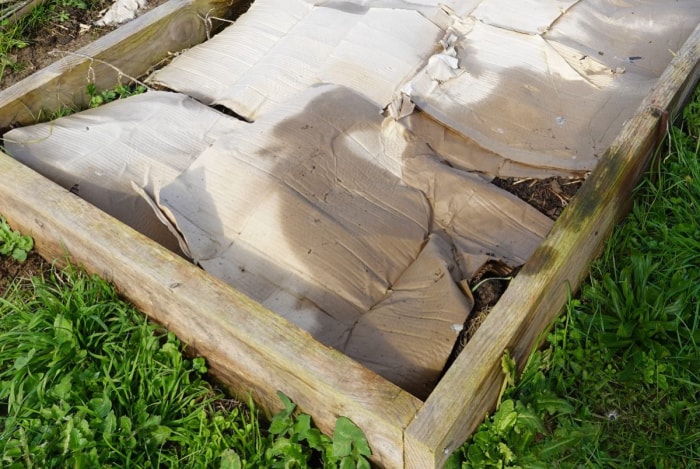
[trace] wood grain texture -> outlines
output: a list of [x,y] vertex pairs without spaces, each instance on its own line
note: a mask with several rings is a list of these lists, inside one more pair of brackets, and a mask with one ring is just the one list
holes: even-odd
[[168,328],[189,346],[207,358],[210,371],[237,395],[244,397],[250,396],[270,414],[280,409],[281,405],[276,393],[282,391],[314,418],[321,430],[330,434],[338,416],[347,416],[365,431],[374,453],[374,463],[387,467],[403,467],[403,432],[421,404],[419,400],[338,352],[315,341],[310,335],[187,262],[2,153],[0,153],[0,171],[4,181],[0,188],[0,211],[13,227],[34,237],[38,252],[47,259],[69,259],[115,284],[121,293],[154,320]]
[[50,115],[63,106],[74,107],[83,107],[87,105],[86,85],[91,82],[99,89],[110,89],[121,83],[131,82],[127,76],[138,77],[148,72],[151,67],[167,57],[169,53],[175,53],[206,40],[208,26],[204,19],[207,15],[225,17],[235,8],[239,7],[245,0],[171,0],[109,33],[72,54],[56,52],[56,62],[0,92],[0,130],[13,126],[34,124],[38,121],[47,120]]
[[511,284],[474,337],[467,345],[420,410],[406,432],[406,467],[419,469],[442,466],[450,454],[463,443],[494,407],[503,378],[500,362],[505,350],[510,350],[521,369],[541,333],[547,329],[562,310],[570,290],[575,291],[587,274],[590,262],[599,255],[614,226],[630,209],[633,189],[648,166],[659,140],[659,127],[664,111],[677,112],[694,89],[700,75],[700,25],[690,37],[620,134],[559,219],[546,239]]

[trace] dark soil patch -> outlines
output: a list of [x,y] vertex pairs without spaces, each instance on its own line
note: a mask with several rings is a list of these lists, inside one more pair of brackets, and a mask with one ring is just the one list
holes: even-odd
[[545,179],[536,179],[498,178],[494,179],[493,184],[517,196],[521,199],[528,203],[550,218],[556,220],[580,187],[584,180],[583,178],[574,178],[553,177]]
[[[452,353],[447,363],[446,370],[456,358],[476,332],[505,291],[510,281],[519,271],[520,267],[513,269],[498,261],[490,261],[483,266],[469,282],[470,292],[474,301],[474,307],[459,336]],[[515,195],[535,208],[550,218],[556,220],[584,182],[585,178],[574,178],[552,177],[547,179],[517,178],[497,178],[493,180],[493,184]]]
[[26,261],[21,263],[17,262],[10,256],[0,256],[0,297],[2,297],[13,282],[30,279],[37,276],[41,276],[49,267],[45,260],[35,252],[30,252]]
[[[40,20],[38,26],[29,30],[25,39],[30,45],[20,49],[14,49],[9,58],[18,65],[6,68],[0,82],[0,89],[4,89],[61,58],[55,52],[62,51],[74,52],[113,30],[116,26],[99,27],[94,24],[112,4],[112,0],[93,0],[88,2],[88,8],[84,9],[71,6],[56,6],[50,11],[42,15],[47,20]],[[167,0],[152,0],[139,14],[143,13],[165,2]],[[29,20],[31,14],[25,17],[25,22]],[[50,8],[50,6],[44,6],[39,8]]]
[[[31,29],[25,39],[30,45],[20,49],[14,49],[9,58],[17,64],[13,68],[8,67],[0,81],[0,89],[4,89],[44,67],[48,66],[59,58],[51,53],[56,50],[75,51],[115,28],[99,28],[93,25],[94,21],[100,18],[100,11],[109,6],[109,0],[96,0],[94,10],[88,10],[72,7],[65,7],[44,14],[50,18],[48,22],[35,29]],[[31,14],[24,18],[28,22]]]

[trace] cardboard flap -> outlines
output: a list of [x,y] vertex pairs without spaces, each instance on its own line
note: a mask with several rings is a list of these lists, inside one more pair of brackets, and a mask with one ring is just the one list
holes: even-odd
[[[437,25],[418,11],[411,9],[412,2],[387,2],[398,7],[375,7],[373,2],[320,2],[319,7],[305,0],[257,0],[237,22],[210,40],[183,53],[170,64],[152,75],[149,80],[195,97],[205,103],[223,105],[249,120],[254,120],[314,84],[332,83],[346,86],[366,95],[381,109],[391,102],[396,90],[418,70],[432,53],[442,31]],[[447,16],[435,5],[431,11],[447,20]],[[423,1],[416,4],[429,6],[432,2]]]
[[[700,3],[687,1],[630,3],[622,6],[618,2],[602,0],[581,1],[509,2],[498,0],[484,0],[468,15],[455,22],[453,30],[442,43],[442,48],[403,90],[420,109],[449,129],[492,153],[498,154],[509,167],[507,175],[514,175],[518,169],[539,168],[557,173],[579,174],[591,170],[655,83],[658,76],[696,25],[700,15]],[[438,149],[447,151],[450,158],[459,157],[444,139],[429,143]],[[435,58],[452,57],[450,74],[444,71],[446,61]],[[442,69],[436,69],[436,63],[442,63]]]
[[541,35],[528,35],[487,25],[477,22],[467,36],[459,39],[455,47],[460,67],[464,72],[453,78],[442,82],[435,80],[428,69],[418,74],[408,90],[412,99],[422,110],[447,127],[471,139],[485,149],[524,165],[557,168],[575,172],[590,170],[595,166],[597,157],[605,150],[627,117],[631,116],[644,94],[653,86],[653,80],[627,74],[616,75],[610,70],[605,70],[608,87],[602,88],[580,74]]
[[198,154],[225,132],[244,124],[209,108],[184,95],[152,91],[49,122],[12,130],[4,135],[5,146],[8,153],[23,163],[153,239],[174,250],[179,250],[177,240],[158,218],[147,201],[132,189],[132,182],[156,199],[160,188],[170,182],[186,169]]

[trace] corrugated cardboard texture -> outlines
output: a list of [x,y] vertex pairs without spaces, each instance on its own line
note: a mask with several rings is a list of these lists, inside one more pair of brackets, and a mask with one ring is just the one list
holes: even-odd
[[[150,81],[190,95],[208,104],[222,104],[248,120],[254,120],[310,86],[321,83],[333,83],[347,86],[368,96],[380,107],[389,103],[398,87],[413,76],[431,54],[442,33],[439,27],[415,10],[370,7],[353,2],[325,2],[320,7],[308,0],[257,0],[248,12],[232,26],[205,43],[191,49],[177,58],[168,66],[154,73]],[[404,4],[396,1],[384,3]]]
[[471,308],[471,301],[458,284],[468,279],[485,260],[496,258],[515,266],[524,262],[548,232],[552,221],[523,202],[474,175],[457,171],[439,162],[424,143],[415,139],[393,120],[381,117],[374,103],[347,88],[328,85],[312,88],[251,124],[223,136],[159,194],[161,205],[181,230],[197,263],[312,333],[319,340],[342,351],[415,394],[425,397],[439,376]]
[[[455,23],[445,36],[442,52],[432,57],[427,65],[403,91],[426,113],[460,135],[470,138],[481,147],[523,167],[550,168],[574,174],[591,170],[656,81],[658,77],[700,19],[700,2],[688,0],[682,1],[620,2],[612,0],[522,2],[492,0],[481,2],[472,14]],[[439,151],[444,149],[439,141],[434,146]],[[511,167],[506,175],[515,175]]]
[[159,190],[185,170],[199,153],[226,132],[243,123],[213,110],[183,95],[165,92],[150,92],[145,94],[114,102],[101,108],[86,111],[51,122],[30,127],[14,129],[4,135],[4,146],[10,155],[127,224],[173,250],[179,250],[177,239],[159,219],[147,201],[131,185],[153,197]]

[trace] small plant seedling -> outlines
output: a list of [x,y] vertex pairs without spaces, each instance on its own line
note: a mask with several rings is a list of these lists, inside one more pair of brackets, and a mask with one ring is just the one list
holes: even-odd
[[366,438],[362,430],[358,427],[349,419],[341,416],[337,419],[333,435],[333,453],[335,457],[339,459],[339,467],[342,469],[369,469],[370,465],[367,459],[372,454]]
[[0,255],[10,255],[19,262],[24,262],[27,258],[28,253],[33,247],[33,240],[31,237],[22,235],[17,231],[11,229],[4,217],[0,216]]
[[273,417],[269,430],[274,440],[271,447],[267,450],[266,457],[272,468],[303,467],[315,467],[349,469],[370,469],[368,458],[372,454],[364,433],[350,419],[341,416],[337,419],[332,439],[322,433],[316,428],[312,427],[310,415],[306,414],[295,415],[296,406],[284,393],[278,392],[279,397],[285,406],[283,410]]
[[95,108],[113,101],[126,98],[130,96],[141,94],[147,91],[146,87],[142,85],[124,85],[120,84],[111,89],[103,90],[102,91],[98,90],[95,84],[91,83],[86,86],[86,94],[90,97],[89,106],[91,108]]

